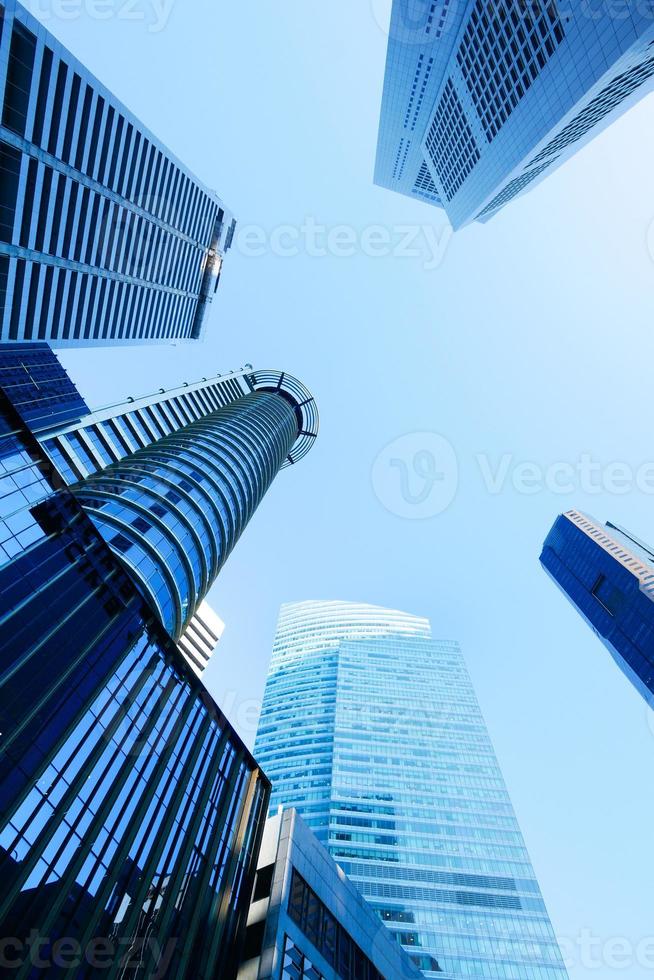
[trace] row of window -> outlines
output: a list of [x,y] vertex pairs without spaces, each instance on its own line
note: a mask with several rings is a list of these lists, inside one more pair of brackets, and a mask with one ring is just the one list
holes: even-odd
[[0,200],[0,240],[64,259],[147,282],[163,284],[170,288],[197,295],[200,289],[206,253],[196,245],[132,210],[121,206],[34,158],[22,157],[26,177],[20,182],[21,153],[8,144],[0,142],[0,168],[3,184]]
[[385,980],[343,927],[294,868],[292,878],[288,907],[289,916],[297,924],[309,941],[343,980]]
[[56,265],[45,265],[0,254],[0,337],[11,340],[50,340],[57,342],[102,339],[122,341],[139,339],[191,337],[199,303],[195,297],[121,280],[116,280]]
[[[50,47],[38,45],[36,35],[16,20],[12,29],[2,120],[4,126],[42,148],[65,163],[157,217],[176,227],[190,238],[210,244],[218,204],[87,82],[56,56]],[[39,78],[34,82],[35,69]]]

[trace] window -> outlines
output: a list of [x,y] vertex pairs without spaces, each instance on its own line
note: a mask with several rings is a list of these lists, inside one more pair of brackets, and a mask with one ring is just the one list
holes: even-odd
[[141,533],[145,534],[151,529],[152,525],[146,520],[139,516],[132,521],[132,525],[135,529]]
[[49,153],[55,155],[57,151],[58,138],[62,112],[68,69],[64,62],[60,62],[57,77],[54,99],[52,107],[52,119],[47,148]]
[[274,872],[274,863],[258,870],[256,877],[252,901],[255,902],[270,896],[272,888],[272,884]]
[[20,152],[8,144],[0,143],[0,241],[12,242],[18,190],[21,160]]
[[15,22],[12,35],[7,69],[6,86],[2,121],[5,126],[21,136],[25,135],[36,47],[36,37],[19,22]]
[[50,48],[44,47],[37,98],[34,123],[32,137],[32,142],[41,146],[47,104],[50,87],[50,81],[53,59],[53,53]]
[[617,615],[622,603],[624,597],[623,593],[608,580],[605,575],[600,575],[597,580],[591,593],[611,616]]
[[260,956],[262,950],[266,923],[264,919],[262,921],[254,923],[248,926],[246,930],[242,956],[244,962],[254,959]]

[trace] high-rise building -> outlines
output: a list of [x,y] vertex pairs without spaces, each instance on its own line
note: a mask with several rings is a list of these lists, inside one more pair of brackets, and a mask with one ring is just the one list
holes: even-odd
[[562,4],[555,0],[425,0],[393,0],[375,176],[376,184],[444,208],[455,229],[475,220],[487,221],[512,199],[532,188],[652,89],[654,82],[654,12],[651,3]]
[[[106,485],[94,482],[85,500],[83,479],[69,489],[44,447],[49,424],[80,419],[87,410],[46,344],[0,350],[0,651],[0,931],[5,966],[24,979],[38,968],[60,977],[68,968],[78,976],[145,977],[234,977],[237,967],[269,792],[267,780],[174,641],[199,618],[207,588],[278,469],[307,450],[316,432],[301,434],[305,421],[317,422],[312,399],[298,382],[277,373],[244,372],[226,384],[231,396],[219,408],[203,394],[204,420],[179,420],[172,443],[151,434],[149,451],[122,444],[122,469],[108,464]],[[164,617],[154,585],[164,580],[174,603],[183,595],[185,616]],[[188,461],[200,455],[199,476],[188,474]],[[133,534],[134,552],[115,538]],[[116,505],[104,514],[103,503],[111,498]]]
[[220,274],[223,258],[232,241],[236,222],[218,197],[202,185],[193,174],[15,0],[0,2],[0,339],[6,341],[46,340],[56,346],[105,345],[199,339]]
[[426,976],[452,980],[462,977],[565,980],[567,974],[502,775],[458,643],[434,639],[429,621],[402,612],[345,602],[303,602],[282,607],[254,753],[272,783],[271,814],[281,805],[295,807]]
[[287,810],[270,817],[265,826],[238,980],[394,980],[420,980],[421,974],[392,936],[295,810]]
[[558,517],[546,539],[540,559],[544,568],[602,640],[621,670],[650,705],[654,703],[654,551],[625,530],[609,522],[602,524],[580,512],[572,510]]

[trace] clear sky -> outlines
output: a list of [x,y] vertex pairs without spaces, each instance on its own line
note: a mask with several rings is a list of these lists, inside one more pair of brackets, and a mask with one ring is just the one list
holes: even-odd
[[[62,359],[94,407],[244,364],[289,370],[310,386],[319,401],[323,425],[318,444],[302,465],[282,473],[229,561],[210,599],[228,627],[208,682],[250,743],[254,737],[253,707],[261,696],[278,607],[285,599],[342,598],[393,606],[431,617],[437,635],[461,640],[553,921],[569,958],[572,979],[624,976],[639,980],[654,972],[652,812],[654,808],[654,718],[588,628],[539,567],[539,548],[556,514],[573,506],[621,524],[654,543],[654,498],[639,467],[654,460],[650,400],[654,338],[654,266],[647,239],[654,216],[654,97],[650,96],[553,176],[486,226],[468,227],[450,240],[440,211],[372,186],[372,179],[390,0],[257,0],[256,4],[203,0],[102,0],[35,0],[31,5],[53,31],[239,215],[242,236],[228,257],[204,345],[65,353]],[[420,255],[396,254],[409,225]],[[263,228],[268,245],[256,249],[245,227]],[[316,226],[353,232],[333,232],[328,255]],[[445,479],[429,484],[432,453]],[[570,484],[570,473],[552,464],[583,466]],[[626,481],[615,464],[628,464],[635,479]],[[432,260],[434,241],[445,249],[439,265]]]

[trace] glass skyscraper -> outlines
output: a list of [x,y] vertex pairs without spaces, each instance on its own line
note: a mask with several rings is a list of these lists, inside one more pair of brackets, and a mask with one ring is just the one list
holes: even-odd
[[650,705],[654,705],[654,550],[623,529],[609,522],[602,524],[582,513],[572,510],[558,517],[546,539],[540,559],[543,567],[601,639],[624,674]]
[[271,814],[281,805],[295,807],[426,975],[452,980],[464,977],[503,980],[565,980],[567,974],[481,712],[458,644],[433,638],[429,621],[402,612],[344,602],[303,602],[282,607],[268,678],[254,754],[272,782]]
[[[106,484],[89,475],[88,495],[80,478],[69,487],[46,450],[49,429],[82,425],[88,410],[47,345],[0,348],[0,722],[0,936],[2,940],[0,971],[25,980],[39,970],[50,976],[163,978],[234,977],[237,968],[269,793],[269,782],[197,677],[196,669],[176,643],[183,628],[191,625],[212,580],[279,467],[304,455],[315,437],[317,421],[313,400],[299,383],[281,373],[245,371],[212,384],[223,399],[219,406],[207,395],[211,382],[201,382],[184,401],[160,394],[170,405],[203,407],[205,423],[149,404],[134,406],[131,430],[123,412],[110,440],[102,441],[106,419],[95,417],[88,430],[122,462],[106,465]],[[159,419],[176,419],[174,435],[142,436],[139,450],[124,435]],[[171,616],[155,585],[164,581],[174,611]]]
[[0,1],[0,341],[46,340],[56,346],[104,345],[199,339],[208,309],[218,284],[224,254],[231,244],[236,223],[228,209],[178,159],[15,0]]
[[376,184],[444,208],[455,229],[474,220],[487,221],[507,203],[540,181],[654,87],[654,14],[651,3],[561,3],[555,0],[393,0],[375,176]]

